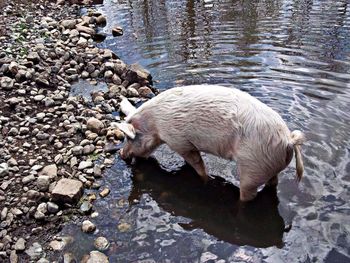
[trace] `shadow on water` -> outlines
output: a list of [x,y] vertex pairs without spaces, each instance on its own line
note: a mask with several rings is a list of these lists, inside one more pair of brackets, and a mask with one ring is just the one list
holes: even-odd
[[248,245],[256,247],[268,247],[273,246],[282,247],[283,243],[282,239],[285,227],[284,222],[278,211],[278,200],[276,189],[270,188],[266,188],[259,192],[255,200],[245,204],[239,203],[239,188],[219,177],[215,177],[204,184],[191,168],[187,164],[174,173],[165,171],[161,168],[156,160],[152,158],[147,160],[139,160],[133,165],[132,169],[133,177],[132,176],[133,186],[129,198],[130,204],[134,200],[140,200],[142,194],[147,193],[156,201],[161,208],[175,216],[181,216],[193,220],[189,223],[182,223],[181,225],[185,230],[201,229],[220,240],[237,245]]

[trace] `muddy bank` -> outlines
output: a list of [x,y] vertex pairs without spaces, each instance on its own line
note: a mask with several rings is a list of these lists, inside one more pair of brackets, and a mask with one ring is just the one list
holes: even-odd
[[[115,153],[124,135],[110,123],[121,120],[118,113],[121,96],[127,96],[136,102],[153,97],[157,92],[152,86],[152,79],[149,73],[138,65],[127,65],[109,50],[97,48],[94,40],[103,37],[96,33],[96,29],[106,23],[106,18],[92,8],[88,8],[86,15],[79,16],[81,6],[61,1],[57,3],[40,1],[35,3],[8,2],[2,3],[0,52],[0,148],[0,211],[1,215],[0,234],[0,261],[11,262],[33,261],[46,262],[52,250],[60,250],[69,240],[52,237],[66,221],[82,222],[83,216],[92,212],[93,202],[98,198],[103,198],[109,194],[109,189],[103,185],[103,180],[96,180],[103,177],[103,170],[115,162]],[[92,251],[85,259],[105,258],[104,254]],[[86,221],[83,225],[83,231],[90,232],[93,226]],[[95,189],[98,194],[85,195],[85,189]]]

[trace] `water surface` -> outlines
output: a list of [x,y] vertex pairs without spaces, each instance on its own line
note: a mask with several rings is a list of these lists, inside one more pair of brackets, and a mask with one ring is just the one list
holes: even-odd
[[[107,16],[107,26],[100,30],[109,34],[107,38],[101,45],[111,49],[128,63],[139,63],[152,73],[157,88],[164,89],[175,86],[200,83],[221,84],[247,91],[278,111],[291,129],[302,129],[309,140],[303,147],[305,174],[299,186],[295,183],[294,162],[281,175],[277,193],[272,190],[263,190],[251,206],[241,208],[238,204],[238,184],[234,163],[209,156],[205,158],[211,174],[226,180],[215,179],[207,186],[201,185],[193,175],[193,171],[184,165],[180,158],[167,149],[161,149],[155,156],[160,164],[154,161],[127,166],[121,161],[105,174],[104,182],[110,186],[112,193],[106,198],[95,203],[100,215],[96,221],[100,235],[106,236],[113,244],[107,252],[113,262],[134,262],[140,260],[179,262],[350,262],[350,157],[350,1],[270,0],[261,1],[159,0],[115,0],[106,2],[98,8]],[[84,240],[85,244],[69,248],[78,253],[84,254],[91,249],[94,236],[82,235],[77,226],[69,225],[63,232],[76,234],[77,240]],[[114,25],[122,26],[125,32],[122,37],[114,38],[109,33]],[[117,228],[123,222],[131,226],[125,231]]]

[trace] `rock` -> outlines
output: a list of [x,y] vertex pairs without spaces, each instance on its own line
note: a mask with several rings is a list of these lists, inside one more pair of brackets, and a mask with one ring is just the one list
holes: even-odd
[[120,223],[118,226],[118,230],[121,232],[125,232],[130,230],[131,229],[131,225],[127,223]]
[[97,19],[95,20],[97,25],[105,25],[107,22],[107,20],[105,16],[101,15],[95,18]]
[[77,26],[76,24],[76,29],[80,32],[87,33],[85,34],[93,35],[95,34],[95,30],[92,28],[80,25],[79,23]]
[[105,189],[101,191],[99,195],[102,197],[106,197],[110,192],[111,191],[107,188],[105,188]]
[[31,61],[35,64],[39,63],[40,61],[40,57],[37,52],[32,52],[27,55],[27,60]]
[[131,97],[138,97],[139,95],[138,91],[134,88],[130,87],[127,89],[127,95]]
[[83,37],[80,37],[77,43],[77,46],[82,47],[87,47],[88,43],[87,39]]
[[69,179],[64,178],[59,181],[58,182],[52,192],[52,197],[53,201],[72,203],[74,203],[78,201],[82,195],[83,191],[83,186],[82,182],[78,181],[79,180]]
[[37,178],[37,182],[36,184],[40,192],[41,191],[47,191],[49,188],[50,183],[50,179],[49,176],[40,176]]
[[93,163],[90,161],[82,161],[79,163],[78,170],[83,170],[87,168],[89,168],[93,166]]
[[17,251],[23,251],[25,250],[25,246],[26,242],[23,238],[19,238],[15,244],[14,249]]
[[47,202],[47,209],[49,213],[54,214],[58,212],[59,210],[59,209],[58,205],[52,202]]
[[94,224],[90,221],[89,220],[85,220],[84,222],[83,220],[82,227],[82,231],[85,233],[90,233],[94,232],[96,228],[95,224]]
[[5,90],[11,90],[13,88],[14,84],[14,79],[12,79],[8,77],[4,76],[5,77],[1,77],[0,84],[1,88]]
[[20,127],[19,132],[20,135],[24,135],[28,134],[30,130],[29,129],[28,127]]
[[154,97],[155,95],[149,87],[145,86],[144,86],[140,88],[139,87],[138,92],[141,97],[149,98],[149,99]]
[[81,263],[109,263],[109,261],[108,257],[104,254],[98,251],[91,251],[90,254],[82,259]]
[[37,85],[45,88],[49,88],[50,86],[50,84],[48,80],[43,77],[38,77],[35,81]]
[[36,260],[36,259],[40,258],[41,254],[42,256],[43,251],[42,247],[39,243],[35,242],[32,246],[28,248],[25,252],[32,260]]
[[[57,168],[56,164],[46,165],[39,173],[39,176],[47,176],[51,179],[53,179],[57,177]],[[56,158],[55,159],[56,161]]]
[[34,97],[34,101],[38,102],[42,101],[45,97],[44,95],[37,95],[35,96]]
[[75,258],[73,254],[71,253],[65,253],[63,256],[63,263],[74,263],[78,262]]
[[94,246],[100,251],[104,251],[108,249],[109,248],[109,244],[108,240],[104,237],[98,237],[94,242]]
[[0,166],[0,178],[5,176],[9,174],[9,168],[7,163],[1,163]]
[[9,65],[9,70],[13,75],[17,74],[17,73],[19,69],[18,63],[14,61],[12,61]]
[[122,36],[123,34],[123,29],[121,27],[117,26],[112,29],[112,34],[114,37],[118,36]]
[[69,237],[64,237],[58,238],[61,240],[54,240],[49,243],[49,247],[50,247],[55,251],[62,251],[69,243],[73,242],[73,238],[68,236]]
[[41,258],[35,263],[51,263],[45,258]]
[[91,203],[87,201],[85,201],[81,204],[80,208],[80,212],[81,211],[86,214],[89,214],[91,212],[92,208],[93,207]]
[[93,132],[98,134],[104,127],[104,126],[103,122],[93,117],[91,118],[89,118],[87,122],[87,129],[91,130]]
[[10,263],[17,263],[18,261],[18,257],[16,253],[17,252],[13,250],[12,252],[11,250],[10,257]]
[[76,146],[72,148],[72,154],[76,156],[79,156],[83,154],[83,148],[84,150],[83,146],[79,146],[81,145],[77,146]]
[[100,166],[99,165],[95,165],[93,169],[93,171],[94,177],[99,178],[102,176],[102,170]]
[[61,23],[61,27],[62,26],[67,29],[74,29],[77,23],[76,19],[69,19],[61,21],[60,25]]
[[35,180],[35,176],[32,174],[29,175],[22,178],[22,182],[23,184],[27,184]]

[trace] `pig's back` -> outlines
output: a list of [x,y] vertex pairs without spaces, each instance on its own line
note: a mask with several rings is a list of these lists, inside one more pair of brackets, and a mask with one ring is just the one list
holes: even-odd
[[273,130],[276,125],[286,126],[280,116],[270,108],[248,94],[239,90],[215,85],[196,85],[190,86],[173,88],[163,92],[140,107],[135,114],[140,114],[147,113],[155,124],[161,139],[169,144],[169,143],[181,145],[189,142],[196,148],[201,151],[208,152],[231,160],[235,157],[238,144],[243,139],[248,140],[252,137],[256,136],[255,132],[259,132],[259,125],[267,129]]

